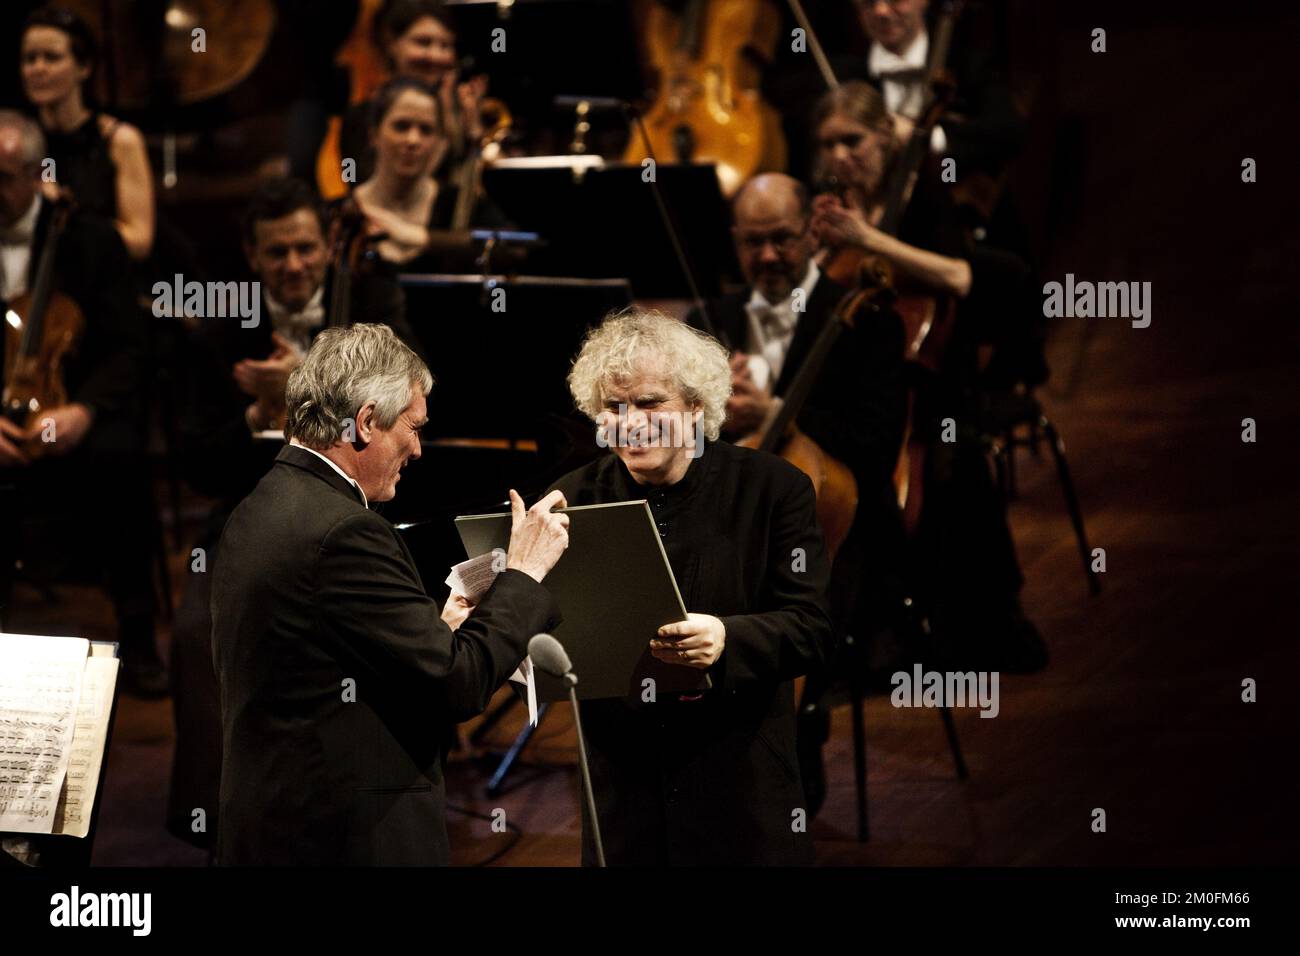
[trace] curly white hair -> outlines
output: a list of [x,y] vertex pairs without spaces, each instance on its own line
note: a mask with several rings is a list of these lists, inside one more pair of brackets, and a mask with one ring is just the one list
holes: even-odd
[[567,380],[576,407],[594,421],[604,408],[604,389],[607,383],[649,373],[663,375],[674,383],[689,406],[698,406],[703,412],[701,424],[706,439],[717,440],[726,414],[726,403],[732,391],[728,352],[717,340],[658,310],[632,307],[608,316],[601,324],[587,333]]

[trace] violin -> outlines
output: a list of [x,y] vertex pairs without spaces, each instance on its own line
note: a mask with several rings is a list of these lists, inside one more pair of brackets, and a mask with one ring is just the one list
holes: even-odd
[[[38,425],[47,411],[68,404],[69,399],[63,372],[64,360],[77,349],[85,326],[84,316],[79,306],[68,296],[54,289],[54,262],[58,241],[75,204],[66,189],[53,201],[53,211],[40,253],[33,288],[9,301],[5,319],[6,354],[9,358],[3,393],[3,414],[13,423],[29,431]],[[50,444],[34,436],[26,442],[23,450],[32,459],[38,458],[49,452]]]

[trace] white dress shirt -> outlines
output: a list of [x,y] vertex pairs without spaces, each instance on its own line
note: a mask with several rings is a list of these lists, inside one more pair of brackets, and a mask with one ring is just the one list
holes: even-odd
[[363,490],[357,481],[347,474],[334,462],[331,459],[312,448],[301,444],[297,439],[291,439],[290,444],[309,452],[326,462],[332,469],[357,489],[360,494],[364,505],[368,508],[368,500]]
[[324,287],[322,283],[302,311],[292,312],[267,294],[266,299],[273,330],[279,333],[291,342],[304,355],[310,346],[312,332],[323,325],[325,317],[323,302]]
[[[902,55],[893,53],[878,43],[872,42],[868,56],[868,71],[870,76],[880,80],[883,97],[888,110],[914,120],[920,115],[929,85],[927,70],[928,47],[928,31],[923,27]],[[945,153],[947,146],[946,137],[941,126],[936,125],[931,135],[931,151],[936,154]]]
[[0,276],[0,293],[10,301],[28,291],[28,274],[31,261],[35,227],[41,208],[42,198],[38,193],[28,210],[10,227],[0,227],[0,258],[2,258],[3,272]]
[[[750,369],[756,383],[760,389],[773,389],[779,378],[802,311],[806,309],[821,272],[815,261],[810,261],[804,277],[788,297],[777,303],[771,303],[755,287],[745,308],[748,316],[748,329],[746,350],[751,356]],[[802,289],[802,300],[799,312],[794,309],[794,295]]]

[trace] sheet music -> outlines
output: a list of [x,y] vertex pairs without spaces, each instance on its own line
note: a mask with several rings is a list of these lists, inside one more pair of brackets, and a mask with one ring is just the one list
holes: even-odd
[[53,832],[83,838],[88,835],[91,815],[97,792],[120,660],[111,656],[92,656],[87,660],[65,782],[56,810]]
[[60,791],[67,772],[89,646],[86,639],[26,635],[0,634],[0,831],[52,833]]

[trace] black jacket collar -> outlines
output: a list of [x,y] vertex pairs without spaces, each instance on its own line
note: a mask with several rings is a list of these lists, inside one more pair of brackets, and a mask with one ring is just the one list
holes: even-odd
[[302,447],[286,444],[277,455],[276,464],[281,464],[302,469],[320,478],[335,489],[356,501],[359,504],[363,504],[360,490],[335,471],[328,463]]

